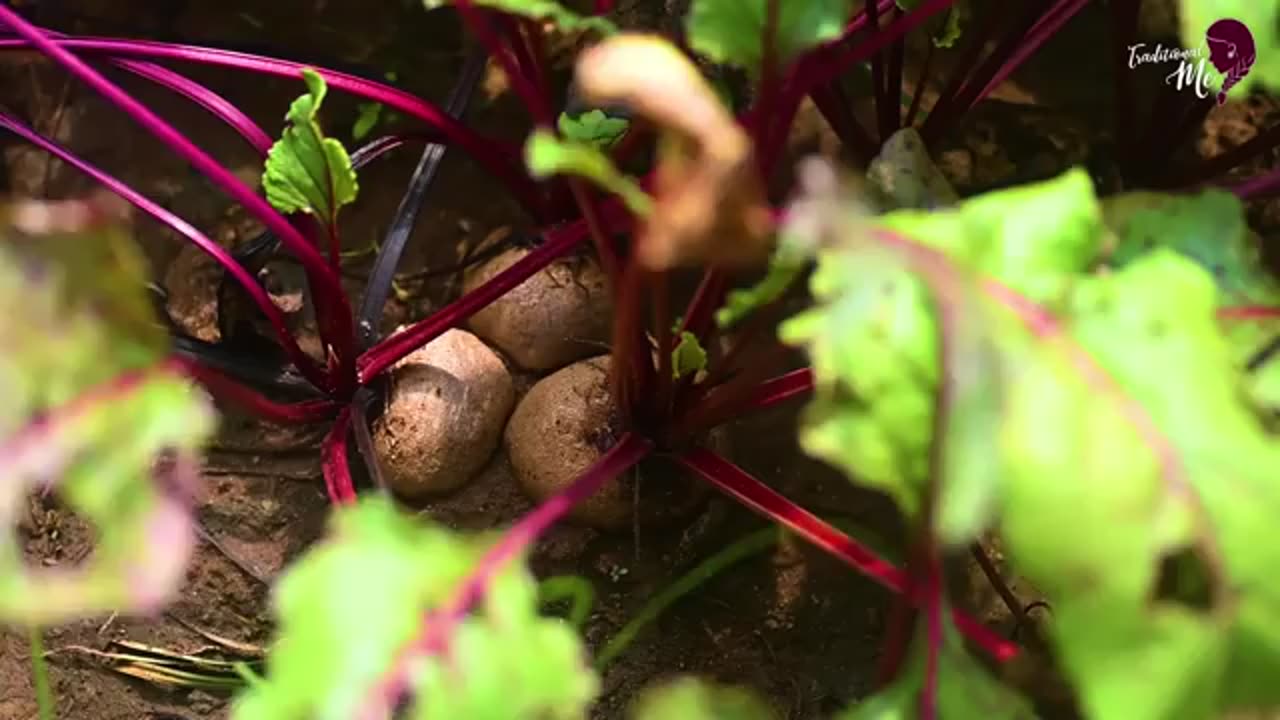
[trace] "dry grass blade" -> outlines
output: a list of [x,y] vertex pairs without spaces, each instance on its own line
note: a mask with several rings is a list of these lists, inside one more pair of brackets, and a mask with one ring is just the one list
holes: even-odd
[[115,672],[165,688],[195,688],[211,690],[231,690],[244,686],[246,682],[243,668],[256,672],[262,671],[261,650],[229,640],[231,645],[253,650],[258,653],[252,660],[209,657],[204,653],[225,653],[222,642],[215,646],[205,646],[185,654],[137,642],[120,640],[109,643],[106,651],[79,645],[69,645],[46,654],[70,652],[89,656],[105,661],[107,668]]

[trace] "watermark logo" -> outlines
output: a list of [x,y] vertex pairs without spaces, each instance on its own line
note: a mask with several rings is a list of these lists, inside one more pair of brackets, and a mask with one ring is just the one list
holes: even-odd
[[1228,91],[1246,76],[1256,61],[1256,47],[1252,34],[1243,23],[1232,19],[1222,19],[1212,24],[1206,32],[1205,46],[1187,49],[1166,48],[1158,44],[1152,50],[1144,43],[1129,46],[1129,65],[1130,69],[1146,64],[1178,63],[1177,69],[1167,75],[1164,81],[1179,91],[1192,87],[1199,98],[1207,98],[1213,93],[1212,82],[1220,79],[1221,85],[1216,94],[1217,105],[1224,105]]
[[1214,23],[1206,32],[1206,42],[1209,48],[1211,62],[1223,76],[1223,84],[1217,95],[1217,105],[1225,104],[1227,92],[1236,84],[1246,76],[1256,60],[1256,47],[1252,34],[1244,24],[1236,20],[1224,19]]

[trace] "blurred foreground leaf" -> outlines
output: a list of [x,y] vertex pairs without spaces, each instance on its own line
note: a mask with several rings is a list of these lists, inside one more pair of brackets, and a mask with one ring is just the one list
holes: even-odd
[[[286,717],[343,720],[354,717],[421,626],[426,614],[446,601],[482,555],[488,543],[455,534],[402,513],[384,498],[373,498],[337,512],[329,536],[289,569],[276,588],[274,603],[281,627],[268,656],[266,677],[238,699],[232,716],[237,720],[275,719]],[[563,620],[539,616],[538,587],[524,568],[517,564],[501,572],[490,586],[477,615],[464,619],[449,636],[444,654],[414,660],[412,678],[415,699],[411,717],[427,720],[465,718],[515,720],[538,717],[554,720],[582,717],[598,686],[573,627]]]
[[[145,287],[145,264],[106,200],[53,203],[21,202],[0,207],[0,398],[0,526],[0,621],[48,625],[107,612],[147,613],[159,609],[177,590],[196,540],[189,505],[198,467],[195,457],[214,420],[209,403],[181,376],[163,365],[167,335],[155,319]],[[94,528],[97,542],[93,556],[80,568],[29,568],[15,534],[30,493],[51,489]]]

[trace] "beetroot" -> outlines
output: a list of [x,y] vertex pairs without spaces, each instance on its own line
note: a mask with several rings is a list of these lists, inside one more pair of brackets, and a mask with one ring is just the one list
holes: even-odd
[[515,399],[512,378],[498,355],[475,336],[462,330],[451,330],[404,358],[392,369],[390,396],[384,414],[374,423],[374,442],[388,486],[399,495],[411,499],[454,490],[478,473],[491,457]]

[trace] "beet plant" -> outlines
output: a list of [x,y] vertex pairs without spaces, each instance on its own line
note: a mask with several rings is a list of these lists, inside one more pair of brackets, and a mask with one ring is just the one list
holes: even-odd
[[[536,125],[521,155],[481,138],[457,121],[466,82],[447,113],[377,82],[273,59],[162,43],[52,36],[0,6],[0,22],[16,37],[0,47],[36,47],[108,97],[255,214],[304,267],[322,336],[323,358],[304,353],[247,267],[168,212],[8,117],[2,125],[75,165],[214,255],[268,318],[313,398],[283,403],[209,366],[220,355],[202,350],[183,366],[214,393],[276,420],[333,422],[323,448],[325,481],[335,504],[355,500],[346,438],[372,449],[365,417],[389,370],[589,239],[612,299],[610,354],[579,375],[595,385],[576,423],[597,433],[566,437],[567,471],[551,473],[537,408],[517,408],[505,436],[518,476],[541,504],[504,533],[470,539],[405,517],[382,496],[336,512],[331,534],[282,580],[274,598],[281,628],[266,669],[237,703],[235,717],[388,717],[407,702],[413,717],[582,717],[599,686],[571,627],[539,614],[536,587],[519,560],[553,523],[608,501],[612,481],[648,457],[659,455],[897,592],[900,604],[885,633],[883,691],[852,707],[844,717],[1032,717],[1035,709],[991,671],[1019,650],[952,604],[942,582],[944,564],[993,535],[1053,608],[1046,632],[1053,662],[1072,686],[1081,715],[1102,718],[1215,717],[1220,711],[1274,707],[1280,647],[1273,630],[1280,600],[1266,572],[1276,561],[1262,534],[1280,499],[1266,474],[1276,450],[1266,321],[1275,318],[1276,288],[1258,264],[1241,202],[1274,191],[1276,172],[1224,190],[1173,196],[1146,191],[1156,174],[1136,153],[1121,165],[1126,194],[1102,198],[1084,170],[960,201],[930,161],[928,149],[1083,6],[1083,1],[1032,2],[976,29],[936,102],[916,129],[924,81],[902,114],[904,34],[924,28],[940,46],[956,42],[961,12],[951,1],[871,2],[851,17],[850,3],[828,0],[694,0],[685,28],[688,49],[749,75],[753,103],[738,117],[683,51],[657,36],[619,32],[604,16],[580,16],[546,0],[456,0],[451,4],[506,76]],[[396,263],[446,143],[460,145],[507,187],[544,228],[536,247],[434,315],[378,340],[375,330]],[[911,529],[906,568],[898,568],[740,469],[707,445],[717,425],[813,391],[800,436],[806,450],[896,501]],[[358,315],[340,284],[336,213],[358,193],[354,157],[323,131],[316,115],[329,88],[353,93],[429,123],[434,134],[377,261]],[[234,126],[265,155],[265,199],[71,52],[91,53],[190,97]],[[308,92],[295,101],[278,144],[211,92],[147,60],[193,61],[303,79]],[[810,97],[850,150],[870,164],[866,194],[821,160],[805,162],[791,203],[778,209],[768,191],[798,106]],[[640,702],[640,717],[768,716],[756,702],[736,690],[679,682]],[[599,39],[577,59],[574,92],[596,110],[561,113],[541,50],[548,31],[580,31]],[[1275,3],[1238,9],[1256,33],[1255,57],[1225,92],[1236,97],[1276,78]],[[807,351],[813,367],[778,375],[780,351],[761,336],[807,271],[815,306],[782,324],[781,340]],[[865,61],[875,88],[876,133],[861,127],[843,97],[839,77]],[[1184,181],[1193,186],[1276,144],[1271,131]],[[693,301],[676,316],[670,280],[683,267],[705,268]],[[1115,58],[1132,33],[1138,2],[1113,2]],[[1198,46],[1215,13],[1185,2],[1184,39]],[[648,175],[637,178],[619,169],[649,139],[656,149]],[[732,291],[732,272],[769,265],[760,285]],[[363,158],[402,143],[388,137],[371,142]],[[376,480],[380,460],[362,452]],[[1116,119],[1130,133],[1131,112]]]

